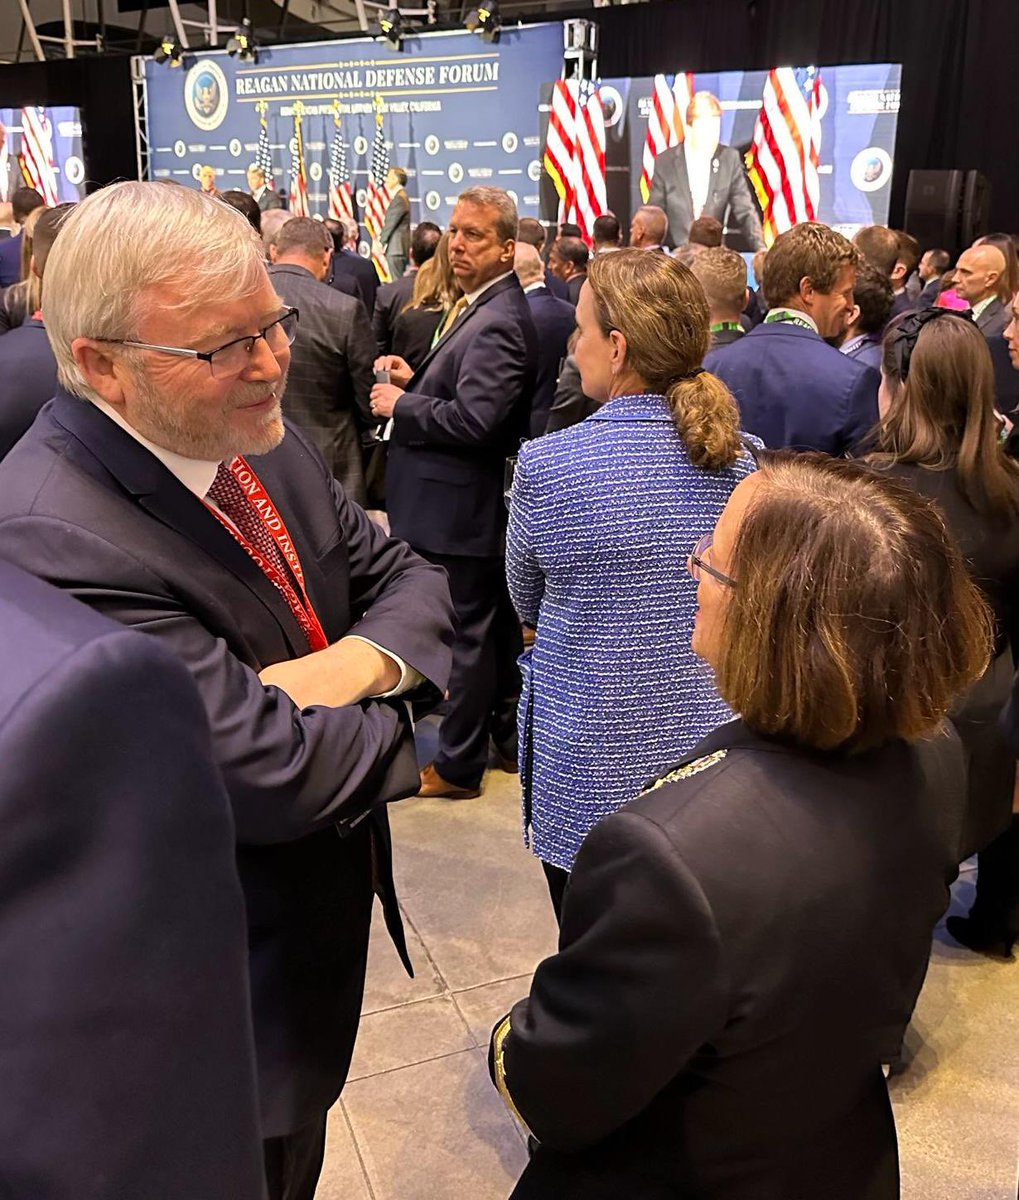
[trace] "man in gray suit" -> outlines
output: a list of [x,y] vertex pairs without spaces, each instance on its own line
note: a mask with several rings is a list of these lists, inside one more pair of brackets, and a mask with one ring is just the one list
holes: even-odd
[[384,223],[379,235],[379,240],[385,251],[393,280],[400,278],[407,269],[411,232],[410,203],[406,188],[408,176],[405,169],[393,166],[389,172],[386,183],[387,188],[392,194],[392,199],[386,212]]
[[1012,369],[1003,334],[1011,319],[1009,308],[1011,300],[1006,282],[1007,264],[1003,253],[994,245],[985,243],[972,246],[961,254],[955,267],[955,288],[958,296],[970,304],[974,320],[988,342],[995,374],[996,404],[998,411],[1011,415],[1019,410],[1019,377]]
[[247,170],[247,177],[250,193],[258,205],[261,213],[273,209],[280,209],[284,206],[282,199],[278,193],[268,186],[263,170],[256,164],[252,164]]
[[648,202],[665,210],[669,220],[669,242],[675,247],[687,243],[691,223],[700,216],[713,216],[738,237],[740,251],[764,249],[762,227],[739,152],[732,147],[720,143],[722,105],[712,93],[703,91],[694,95],[688,108],[686,140],[679,145],[668,149],[656,157],[652,184]]
[[298,217],[284,224],[270,253],[273,264],[269,270],[274,288],[287,305],[298,308],[300,316],[284,401],[284,412],[320,450],[349,499],[363,506],[367,500],[362,462],[361,431],[370,421],[369,396],[374,382],[373,365],[375,346],[367,313],[361,301],[326,285],[333,252],[332,236],[319,221]]

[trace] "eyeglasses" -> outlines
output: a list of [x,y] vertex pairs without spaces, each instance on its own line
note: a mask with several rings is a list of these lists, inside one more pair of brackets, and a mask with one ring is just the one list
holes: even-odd
[[277,354],[294,343],[299,317],[299,309],[289,308],[284,314],[261,330],[258,334],[244,336],[208,352],[185,348],[121,339],[96,339],[135,348],[196,359],[207,362],[215,378],[226,378],[241,374],[247,367],[256,344],[260,340],[264,340],[272,353]]
[[698,541],[688,558],[688,569],[691,576],[699,583],[702,571],[727,587],[736,587],[736,580],[714,568],[705,560],[705,556],[711,548],[713,543],[713,534],[705,534]]

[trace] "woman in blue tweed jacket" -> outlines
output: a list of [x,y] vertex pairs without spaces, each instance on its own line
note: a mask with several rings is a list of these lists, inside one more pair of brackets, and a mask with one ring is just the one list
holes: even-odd
[[733,715],[716,693],[713,678],[691,649],[697,594],[685,564],[698,539],[713,529],[733,489],[756,466],[741,437],[736,402],[722,383],[699,366],[710,344],[708,308],[700,285],[688,269],[666,255],[628,249],[594,259],[577,308],[579,336],[575,352],[586,395],[608,403],[581,424],[526,444],[519,457],[512,491],[507,553],[508,586],[520,619],[537,630],[534,646],[521,659],[524,677],[519,722],[525,829],[533,852],[542,860],[557,916],[568,872],[584,838],[596,822],[636,796],[642,785]]

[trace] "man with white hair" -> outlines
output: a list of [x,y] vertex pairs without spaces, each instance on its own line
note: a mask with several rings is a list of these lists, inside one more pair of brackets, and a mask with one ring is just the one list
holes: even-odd
[[285,209],[271,209],[263,213],[261,219],[261,232],[265,257],[271,261],[272,248],[275,244],[281,229],[287,222],[295,218],[295,214]]
[[543,263],[537,251],[532,245],[517,241],[515,251],[514,268],[528,302],[538,339],[537,372],[531,408],[529,436],[534,437],[544,434],[554,398],[561,365],[567,354],[567,344],[576,327],[576,309],[574,305],[551,294],[545,284]]
[[369,259],[362,257],[358,251],[360,229],[358,223],[347,216],[337,219],[327,218],[324,223],[331,233],[335,245],[331,271],[326,280],[336,289],[357,296],[365,306],[369,319],[373,316],[379,279],[375,266]]
[[391,936],[408,961],[392,879],[386,803],[413,793],[419,784],[413,736],[402,693],[438,701],[447,685],[451,631],[449,596],[443,573],[385,534],[344,497],[319,454],[280,415],[298,313],[282,304],[267,274],[260,241],[239,212],[190,190],[129,181],[95,192],[68,216],[47,263],[43,301],[62,388],[0,467],[0,554],[71,593],[105,614],[157,637],[192,669],[211,724],[214,754],[230,795],[238,844],[237,863],[247,906],[252,999],[268,1192],[271,1200],[309,1200],[324,1154],[326,1112],[342,1088],[352,1053],[362,995],[373,894],[381,895]]

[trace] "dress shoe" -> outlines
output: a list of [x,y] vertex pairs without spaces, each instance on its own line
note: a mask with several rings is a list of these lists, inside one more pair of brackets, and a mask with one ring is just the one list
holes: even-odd
[[461,800],[476,798],[481,794],[480,788],[467,788],[452,784],[440,776],[433,763],[429,763],[420,771],[420,786],[417,796],[422,797]]
[[973,951],[994,957],[1009,960],[1013,958],[1012,948],[1016,940],[1016,935],[993,934],[969,917],[951,916],[946,919],[946,929],[955,940]]

